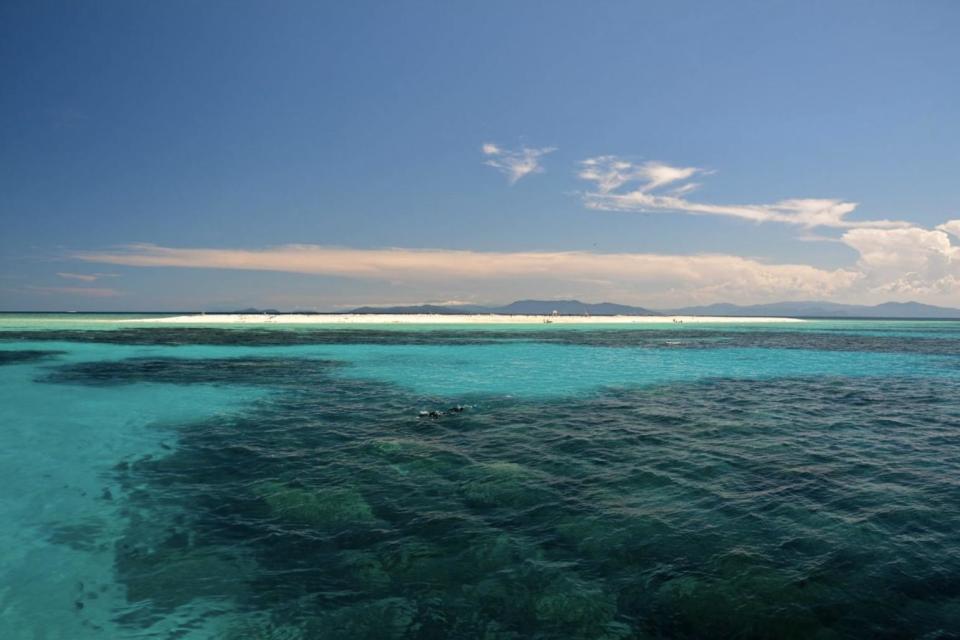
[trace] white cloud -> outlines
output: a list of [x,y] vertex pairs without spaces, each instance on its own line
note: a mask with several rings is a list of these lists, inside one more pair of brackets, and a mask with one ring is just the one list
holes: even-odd
[[944,231],[960,239],[960,219],[955,220],[951,220],[938,226],[937,229]]
[[514,184],[523,177],[532,173],[543,173],[539,158],[556,150],[556,147],[530,148],[525,146],[515,150],[506,149],[493,143],[484,143],[481,148],[483,155],[487,158],[483,164],[494,168],[506,175],[509,183]]
[[[647,212],[673,212],[702,215],[716,215],[740,218],[757,222],[779,222],[808,228],[821,227],[850,228],[896,228],[909,227],[909,223],[885,220],[861,221],[848,221],[845,217],[856,209],[857,203],[833,199],[788,199],[768,204],[727,205],[692,201],[682,197],[697,188],[699,184],[689,182],[677,185],[669,194],[653,193],[662,187],[687,180],[694,176],[711,173],[695,167],[675,167],[657,162],[647,162],[639,165],[614,156],[601,156],[582,161],[579,178],[595,183],[595,191],[585,193],[583,197],[586,206],[596,210]],[[633,187],[621,189],[629,184]]]
[[676,196],[681,196],[692,192],[700,188],[702,184],[690,182],[692,183],[687,183],[670,191],[670,194]]
[[680,180],[685,180],[703,171],[692,167],[674,167],[658,162],[649,162],[639,165],[609,155],[587,159],[581,163],[580,178],[596,183],[598,191],[602,194],[607,194],[628,183],[640,181],[644,183],[639,190],[649,191]]
[[842,241],[859,253],[858,269],[863,275],[863,287],[871,294],[891,296],[899,299],[914,298],[940,299],[953,304],[960,302],[960,245],[954,245],[944,227],[956,229],[948,223],[932,230],[913,227],[898,229],[853,229],[843,234]]
[[55,275],[65,279],[78,280],[84,282],[93,282],[106,277],[116,277],[116,274],[103,273],[83,274],[63,272],[59,272]]
[[767,263],[754,259],[728,255],[674,255],[627,253],[604,254],[578,251],[556,252],[485,252],[433,249],[363,249],[337,248],[309,245],[288,245],[260,250],[222,249],[183,249],[144,245],[131,245],[115,251],[78,253],[74,257],[87,262],[146,267],[182,267],[293,272],[388,282],[406,286],[422,286],[425,291],[442,287],[455,296],[495,290],[497,298],[532,295],[567,295],[594,298],[600,295],[623,301],[667,305],[725,299],[742,303],[781,298],[830,298],[846,290],[859,278],[859,273],[845,269],[826,270],[807,265]]
[[[598,253],[582,251],[554,251],[486,252],[463,250],[390,248],[363,249],[302,245],[287,245],[257,250],[239,249],[175,248],[145,244],[125,246],[111,251],[85,252],[71,256],[84,262],[144,267],[174,267],[284,272],[348,278],[369,288],[369,295],[380,296],[385,283],[408,300],[503,300],[513,297],[579,297],[594,300],[601,298],[644,305],[666,307],[705,302],[725,301],[745,303],[792,299],[831,299],[847,302],[875,303],[891,300],[916,300],[956,306],[960,303],[960,243],[943,230],[911,227],[891,229],[859,228],[847,230],[839,240],[858,253],[858,260],[849,267],[829,269],[803,264],[774,264],[754,258],[722,254],[680,255],[645,253]],[[91,295],[116,295],[109,290],[63,289],[57,291]]]

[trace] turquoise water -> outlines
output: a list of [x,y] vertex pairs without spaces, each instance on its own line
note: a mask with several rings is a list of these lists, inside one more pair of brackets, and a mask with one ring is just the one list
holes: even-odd
[[365,326],[180,327],[121,324],[111,316],[0,315],[0,629],[0,638],[843,638],[957,637],[960,614],[960,322],[813,321],[797,325]]

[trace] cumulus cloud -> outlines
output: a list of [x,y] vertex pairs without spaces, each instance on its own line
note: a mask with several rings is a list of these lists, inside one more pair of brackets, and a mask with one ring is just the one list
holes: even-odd
[[960,219],[956,220],[951,220],[938,226],[937,229],[948,233],[960,239]]
[[[896,228],[909,227],[909,223],[889,220],[849,221],[845,217],[856,209],[857,203],[834,199],[802,198],[781,200],[770,204],[718,204],[693,201],[683,197],[697,188],[700,184],[686,181],[695,176],[712,173],[696,167],[676,167],[658,162],[635,163],[610,155],[591,158],[583,161],[578,176],[594,184],[594,190],[584,193],[583,199],[586,206],[595,210],[646,212],[671,212],[702,215],[716,215],[733,217],[759,222],[777,222],[795,225],[810,229],[816,227],[855,228]],[[676,185],[665,194],[662,188],[668,185]]]
[[293,272],[451,288],[451,281],[463,287],[463,291],[474,291],[484,283],[493,284],[505,294],[505,287],[524,286],[515,293],[563,289],[571,295],[594,296],[601,293],[626,299],[672,303],[724,299],[744,302],[789,297],[832,297],[849,288],[860,276],[857,272],[844,269],[828,270],[806,265],[765,263],[754,259],[728,255],[670,255],[639,253],[545,252],[484,252],[435,249],[359,249],[301,245],[288,245],[259,250],[170,248],[151,245],[131,245],[115,251],[79,253],[73,257],[89,262],[146,267],[182,267]]
[[544,171],[540,163],[540,158],[556,150],[555,147],[532,148],[524,146],[518,149],[507,149],[493,143],[484,143],[480,149],[485,158],[484,164],[494,168],[507,176],[508,182],[512,185],[522,178],[532,173],[540,173]]
[[863,277],[863,287],[871,293],[892,296],[898,298],[936,298],[960,301],[960,246],[953,243],[947,229],[957,232],[956,220],[932,230],[913,227],[899,229],[852,229],[843,234],[842,241],[857,251],[859,255],[857,266]]

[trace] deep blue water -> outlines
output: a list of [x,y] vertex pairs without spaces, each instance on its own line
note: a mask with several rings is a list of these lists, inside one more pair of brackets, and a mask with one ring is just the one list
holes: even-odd
[[324,639],[329,638],[960,638],[960,322],[815,322],[800,325],[417,327],[135,327],[86,318],[0,317],[0,638]]

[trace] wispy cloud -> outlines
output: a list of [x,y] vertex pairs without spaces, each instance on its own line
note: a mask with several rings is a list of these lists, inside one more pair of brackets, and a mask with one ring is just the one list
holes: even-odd
[[522,178],[532,173],[540,173],[544,171],[540,163],[540,158],[556,150],[555,147],[532,148],[524,146],[518,149],[508,149],[493,143],[486,143],[481,146],[481,151],[485,158],[484,164],[494,168],[507,176],[508,182],[512,185]]
[[[647,212],[671,212],[691,214],[728,216],[759,222],[777,222],[809,228],[822,227],[845,228],[902,228],[912,226],[905,222],[885,220],[851,221],[845,218],[857,208],[857,203],[835,199],[807,198],[786,199],[769,204],[719,204],[692,201],[684,196],[697,188],[699,184],[686,181],[695,176],[713,173],[697,167],[676,167],[658,162],[635,163],[610,155],[591,158],[583,161],[578,176],[594,184],[594,190],[584,193],[583,199],[586,206],[596,210]],[[673,184],[674,188],[666,192],[662,188]]]
[[106,277],[116,277],[116,274],[104,273],[83,274],[64,272],[59,272],[55,275],[65,279],[76,280],[84,282],[93,282]]
[[684,180],[704,171],[693,167],[674,167],[658,162],[648,162],[638,165],[611,155],[591,158],[581,162],[581,169],[578,175],[582,179],[594,182],[599,193],[608,194],[628,183],[641,182],[639,190],[648,191],[679,181]]
[[122,292],[111,288],[81,287],[53,287],[29,286],[24,287],[31,292],[49,295],[73,295],[98,298],[113,297],[123,295]]
[[633,299],[642,288],[650,299],[682,301],[709,299],[755,300],[781,296],[831,296],[849,286],[859,274],[845,269],[827,270],[806,265],[766,263],[755,259],[726,255],[671,255],[634,253],[550,252],[483,252],[436,249],[364,249],[336,248],[308,245],[288,245],[260,250],[186,249],[133,244],[117,251],[77,253],[74,257],[88,262],[147,267],[178,267],[278,271],[335,276],[430,286],[459,284],[464,291],[473,290],[484,281],[496,282],[498,288],[521,285],[538,290],[546,283],[591,291],[595,295],[601,285],[609,295],[628,295]]

